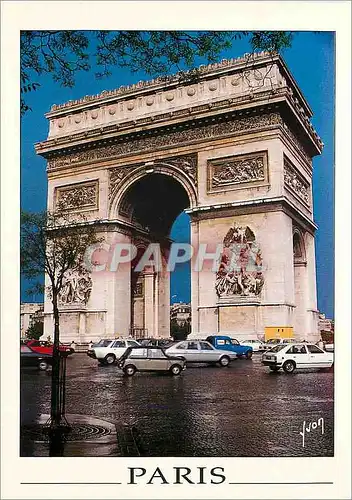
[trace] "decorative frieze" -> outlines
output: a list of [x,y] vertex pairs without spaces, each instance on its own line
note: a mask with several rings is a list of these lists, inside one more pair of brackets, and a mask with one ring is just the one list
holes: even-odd
[[260,247],[256,240],[254,233],[248,226],[244,227],[240,227],[235,224],[227,233],[223,241],[224,247],[219,266],[216,276],[215,287],[218,297],[240,297],[254,297],[259,296],[264,284],[264,278],[262,270],[262,259]]
[[310,192],[309,183],[305,181],[301,175],[297,171],[294,166],[290,163],[286,157],[284,157],[284,179],[285,187],[287,187],[294,192],[294,194],[300,198],[306,205],[310,206]]
[[88,163],[93,163],[103,159],[113,159],[123,155],[147,151],[180,144],[186,144],[192,141],[208,139],[229,135],[235,133],[242,133],[275,125],[282,125],[283,121],[279,113],[272,112],[258,115],[251,115],[240,118],[236,117],[230,117],[226,120],[213,123],[205,123],[184,127],[180,127],[175,130],[162,130],[142,136],[135,134],[128,137],[124,136],[116,138],[116,142],[108,145],[98,146],[93,149],[68,153],[49,159],[48,164],[48,170]]
[[291,130],[285,122],[283,122],[283,127],[290,139],[302,154],[307,162],[311,165],[312,165],[312,160],[301,142],[297,137]]
[[60,187],[56,188],[55,207],[59,207],[66,210],[98,209],[98,181],[88,182]]
[[247,155],[240,155],[212,160],[208,161],[208,191],[232,189],[243,184],[256,185],[261,184],[268,180],[267,169],[267,154],[263,152]]

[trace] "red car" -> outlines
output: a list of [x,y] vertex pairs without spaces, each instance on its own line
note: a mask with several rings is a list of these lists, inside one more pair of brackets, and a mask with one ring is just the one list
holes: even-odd
[[[26,343],[27,346],[31,347],[32,350],[39,353],[52,355],[53,353],[53,345],[46,345],[41,342],[37,340],[31,339],[33,340],[28,340]],[[59,348],[60,352],[65,352],[71,355],[74,351],[71,347],[65,346],[61,344],[60,343]]]

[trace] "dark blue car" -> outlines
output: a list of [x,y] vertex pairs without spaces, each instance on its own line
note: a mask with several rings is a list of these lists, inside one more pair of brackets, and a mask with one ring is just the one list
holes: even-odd
[[231,351],[236,353],[237,357],[245,357],[248,359],[252,358],[253,351],[252,347],[248,346],[241,345],[236,339],[233,339],[228,336],[222,335],[211,335],[205,339],[210,343],[217,349],[226,350]]

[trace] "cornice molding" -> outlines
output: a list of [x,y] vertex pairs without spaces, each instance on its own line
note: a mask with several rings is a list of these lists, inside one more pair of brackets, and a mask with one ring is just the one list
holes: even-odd
[[227,114],[209,119],[197,120],[162,129],[150,130],[139,133],[131,134],[126,140],[126,136],[119,136],[88,145],[84,144],[58,152],[52,152],[46,155],[48,159],[48,172],[84,165],[98,163],[105,160],[111,160],[137,153],[143,153],[160,150],[177,145],[184,145],[245,134],[277,128],[282,129],[308,165],[312,162],[304,147],[283,120],[277,108],[269,107],[265,113],[257,114],[246,112]]
[[[69,101],[60,105],[52,104],[51,111],[45,115],[49,117],[61,114],[66,111],[93,104],[109,102],[116,100],[117,98],[129,96],[147,91],[155,91],[168,87],[172,87],[190,83],[194,80],[194,70],[181,72],[171,75],[162,76],[148,81],[140,81],[135,84],[120,87],[109,91],[104,91],[98,94],[89,96],[85,96],[80,99]],[[278,63],[287,70],[282,59],[278,54],[263,51],[258,53],[246,54],[237,58],[228,59],[224,59],[220,62],[207,65],[202,65],[195,69],[199,80],[220,75],[225,72],[227,73],[232,70],[238,71],[255,66],[260,66],[267,63]]]
[[215,203],[210,205],[198,206],[194,208],[184,210],[191,216],[191,222],[196,222],[201,220],[225,217],[231,217],[239,215],[268,212],[283,211],[289,215],[295,222],[298,227],[302,227],[313,235],[318,226],[312,220],[300,210],[284,196],[277,197],[254,199],[246,201],[233,202],[229,203]]
[[[314,145],[311,156],[321,153],[323,144],[310,123],[301,106],[295,105],[293,101],[292,90],[285,87],[270,91],[256,92],[255,99],[253,95],[247,95],[221,100],[207,104],[201,104],[151,116],[147,116],[117,124],[108,124],[71,134],[50,138],[35,145],[36,153],[46,157],[61,153],[68,149],[73,149],[91,146],[105,140],[114,140],[123,135],[126,141],[126,135],[131,134],[151,132],[157,127],[166,129],[182,126],[185,122],[189,124],[196,120],[219,120],[223,115],[259,112],[265,112],[270,107],[274,109],[285,103],[294,115],[296,121],[305,132],[310,148]],[[290,127],[286,126],[289,134],[295,136]],[[301,141],[296,141],[299,145]]]

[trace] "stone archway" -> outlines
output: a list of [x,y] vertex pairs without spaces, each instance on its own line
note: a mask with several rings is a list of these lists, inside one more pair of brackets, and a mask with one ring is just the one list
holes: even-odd
[[[36,145],[36,151],[48,160],[48,207],[53,210],[62,201],[68,210],[85,212],[90,224],[95,224],[109,246],[117,243],[127,245],[134,241],[161,241],[166,245],[171,221],[178,211],[185,209],[191,220],[191,242],[195,253],[205,248],[204,257],[208,264],[221,257],[221,251],[217,254],[217,245],[223,245],[232,228],[238,227],[242,248],[240,271],[229,278],[225,291],[219,288],[218,266],[204,265],[199,273],[192,265],[192,335],[202,337],[215,332],[227,333],[242,338],[262,336],[266,326],[294,326],[298,334],[307,338],[317,336],[314,237],[315,229],[312,204],[312,158],[322,151],[322,143],[310,122],[312,112],[280,56],[263,53],[256,55],[249,68],[245,57],[200,68],[197,80],[188,81],[178,75],[137,84],[53,107],[47,115],[50,122],[48,139]],[[131,262],[122,269],[118,280],[113,272],[92,273],[92,289],[88,301],[63,306],[63,337],[77,331],[81,338],[91,338],[99,332],[109,335],[128,335],[133,319],[130,306],[131,288],[139,284],[131,282]],[[165,294],[163,302],[153,302],[153,334],[167,335],[166,320],[169,305]],[[50,301],[45,299],[46,329],[50,332],[52,319]],[[158,182],[169,196],[158,196],[153,188],[153,181]],[[247,254],[257,260],[258,269],[250,270],[247,266]],[[298,228],[303,237],[295,236],[292,228]],[[150,287],[152,279],[149,274],[145,281]],[[148,200],[148,189],[154,194]]]
[[[146,169],[140,169],[123,182],[116,194],[116,199],[112,203],[114,210],[114,218],[122,218],[131,225],[132,230],[130,238],[131,244],[137,248],[137,254],[131,263],[131,312],[130,331],[132,335],[169,337],[170,333],[170,273],[167,266],[170,244],[170,231],[173,223],[179,214],[186,208],[190,208],[192,201],[187,193],[194,193],[194,187],[179,169],[173,169],[171,164],[150,166]],[[156,245],[155,251],[160,252],[160,266],[145,266],[142,270],[137,266],[150,247],[149,245]],[[157,256],[151,252],[150,259],[154,260]]]

